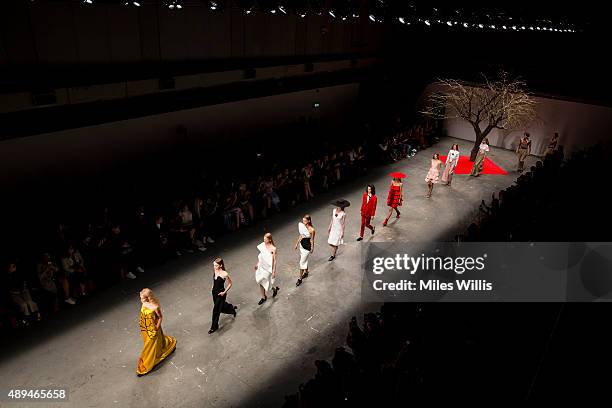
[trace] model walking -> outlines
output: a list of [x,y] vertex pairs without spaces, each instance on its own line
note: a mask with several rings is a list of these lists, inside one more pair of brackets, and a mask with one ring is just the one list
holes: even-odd
[[312,224],[311,217],[308,215],[304,215],[303,219],[298,225],[299,235],[294,248],[297,250],[299,245],[300,256],[299,267],[300,271],[296,286],[300,286],[302,282],[308,275],[308,258],[314,251],[315,236],[316,232]]
[[426,176],[425,180],[428,186],[428,192],[425,198],[431,198],[433,190],[434,184],[438,183],[440,176],[440,168],[442,163],[439,158],[439,154],[435,153],[432,158],[431,162],[431,166]]
[[360,235],[357,239],[357,241],[363,240],[364,232],[366,227],[371,230],[372,236],[375,232],[375,227],[370,224],[375,215],[377,203],[377,198],[375,192],[375,188],[373,184],[368,184],[362,198],[361,213],[361,220]]
[[559,134],[555,132],[546,149],[545,148],[544,158],[554,153],[557,147],[558,142]]
[[346,213],[344,209],[351,204],[346,200],[341,199],[333,203],[335,207],[332,212],[332,216],[328,228],[328,243],[331,248],[331,255],[327,261],[332,261],[335,259],[339,245],[344,243],[343,239],[344,235],[346,218]]
[[308,201],[315,197],[313,193],[312,193],[310,181],[313,175],[313,166],[312,164],[308,164],[303,170],[304,197],[304,201]]
[[474,161],[473,166],[470,173],[470,176],[479,176],[482,171],[485,159],[488,152],[490,151],[488,138],[484,138],[479,147],[479,151]]
[[[227,302],[226,301],[227,293],[233,285],[232,281],[229,274],[225,269],[223,258],[217,257],[213,263],[213,284],[211,288],[213,303],[212,320],[211,327],[208,333],[211,334],[218,330],[219,326],[219,318],[221,313],[228,314],[232,314],[235,318],[237,314],[236,311],[237,307]],[[224,285],[227,281],[227,287]]]
[[259,285],[262,297],[258,303],[260,305],[264,303],[267,299],[266,293],[272,290],[272,297],[276,297],[277,294],[280,288],[273,285],[276,277],[276,268],[277,264],[276,259],[276,252],[277,250],[274,244],[272,234],[266,233],[264,236],[263,242],[258,245],[257,248],[259,250],[258,261],[254,268],[255,270],[255,280]]
[[519,141],[516,152],[518,160],[518,165],[517,172],[522,173],[524,169],[524,162],[526,158],[530,153],[531,149],[531,142],[529,133],[525,132],[523,137]]
[[138,375],[143,375],[148,373],[158,364],[174,351],[177,343],[176,339],[171,336],[164,335],[161,325],[163,318],[160,304],[151,289],[146,288],[140,291],[140,299],[142,303],[140,314],[140,330],[144,345],[138,363],[136,371]]
[[450,186],[452,181],[452,177],[454,174],[455,169],[458,163],[459,157],[460,156],[458,144],[454,144],[451,148],[448,153],[445,164],[445,168],[443,172],[441,180],[445,185]]
[[396,218],[400,218],[400,212],[397,207],[402,206],[403,198],[403,186],[402,179],[399,177],[393,176],[391,185],[389,191],[387,200],[387,204],[390,208],[389,212],[383,223],[383,227],[387,225],[389,219],[394,211],[396,212]]

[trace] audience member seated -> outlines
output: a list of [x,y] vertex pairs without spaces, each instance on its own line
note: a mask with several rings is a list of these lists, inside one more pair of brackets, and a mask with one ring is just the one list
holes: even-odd
[[124,235],[119,224],[114,224],[111,229],[109,238],[107,242],[106,248],[108,252],[109,265],[112,271],[118,272],[118,277],[121,279],[136,279],[134,272],[144,273],[144,270],[137,256],[137,254],[133,247]]
[[224,216],[224,226],[227,231],[231,231],[238,230],[244,222],[244,216],[239,206],[238,193],[234,191],[231,191],[226,194],[224,202],[223,212]]
[[155,223],[151,231],[151,243],[150,247],[152,251],[151,255],[156,257],[157,262],[164,263],[172,256],[182,256],[182,253],[175,247],[173,242],[170,240],[169,231],[165,223],[163,215],[157,215],[155,218]]
[[200,197],[196,197],[194,200],[194,224],[196,227],[196,242],[200,243],[204,246],[207,244],[212,244],[215,242],[211,236],[211,216],[208,212],[208,207],[205,200]]
[[260,183],[259,191],[262,196],[264,204],[262,216],[263,218],[267,218],[270,210],[273,208],[278,212],[280,212],[280,206],[279,208],[280,200],[278,195],[275,190],[274,181],[272,176],[269,176]]
[[68,280],[64,278],[64,277],[56,263],[52,261],[50,254],[46,253],[42,255],[40,262],[36,265],[36,270],[40,286],[45,295],[46,303],[51,305],[54,311],[58,311],[59,307],[58,301],[59,299],[59,295],[58,286],[62,289],[65,303],[72,305],[76,303],[75,299],[70,296],[70,292]]
[[184,204],[179,212],[179,216],[181,223],[181,229],[184,235],[186,235],[184,239],[188,242],[189,247],[195,247],[201,252],[207,251],[203,242],[197,239],[197,233],[196,224],[194,223],[194,219],[193,214],[190,210],[188,205]]
[[88,274],[83,257],[79,251],[71,243],[68,247],[61,261],[62,265],[62,269],[72,288],[79,289],[78,295],[83,297],[87,295],[93,286]]
[[29,324],[32,317],[35,317],[37,321],[41,321],[41,315],[37,304],[33,301],[26,278],[18,269],[16,261],[10,261],[6,267],[6,275],[7,287],[10,299],[18,308],[22,318],[21,322],[25,325]]

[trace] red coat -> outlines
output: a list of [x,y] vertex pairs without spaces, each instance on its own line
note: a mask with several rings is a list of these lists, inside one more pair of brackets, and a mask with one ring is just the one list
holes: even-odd
[[377,198],[376,195],[372,195],[368,203],[368,196],[367,192],[364,192],[362,200],[361,211],[362,216],[373,217],[375,214],[377,202]]

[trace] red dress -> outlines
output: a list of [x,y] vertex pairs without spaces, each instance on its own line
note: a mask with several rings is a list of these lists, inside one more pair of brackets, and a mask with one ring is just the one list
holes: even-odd
[[397,186],[392,184],[390,187],[387,201],[387,205],[393,208],[398,208],[396,207],[401,206],[401,193],[400,186]]

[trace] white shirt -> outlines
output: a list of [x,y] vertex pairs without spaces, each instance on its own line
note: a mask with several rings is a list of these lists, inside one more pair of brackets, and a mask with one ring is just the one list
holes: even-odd
[[449,164],[448,163],[453,161],[457,161],[459,157],[459,151],[451,149],[448,153],[445,164]]

